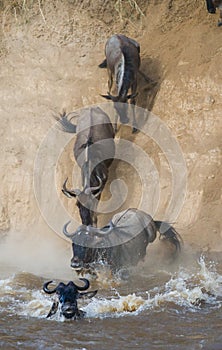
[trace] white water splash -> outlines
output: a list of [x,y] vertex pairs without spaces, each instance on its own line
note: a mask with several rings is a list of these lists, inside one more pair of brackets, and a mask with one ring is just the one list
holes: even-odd
[[[185,312],[188,310],[194,312],[198,311],[202,307],[212,307],[221,308],[222,304],[222,276],[216,270],[216,265],[212,262],[207,265],[203,257],[198,260],[198,264],[194,271],[187,270],[182,268],[170,278],[168,282],[149,290],[142,291],[137,295],[133,293],[123,296],[116,290],[112,289],[110,293],[113,294],[110,298],[105,297],[99,298],[99,293],[85,306],[81,307],[81,302],[79,307],[86,312],[86,318],[93,318],[121,317],[129,315],[135,316],[142,312],[149,310],[156,312],[170,307],[180,312]],[[53,299],[42,291],[34,289],[28,289],[23,286],[19,286],[16,280],[16,274],[10,278],[4,280],[0,280],[0,295],[1,311],[5,311],[10,310],[11,313],[26,317],[45,318],[51,308]],[[52,319],[58,321],[63,322],[64,318],[57,313]]]
[[189,270],[182,269],[173,276],[170,279],[164,286],[155,287],[154,290],[146,291],[147,299],[140,296],[136,296],[134,293],[126,296],[119,295],[115,298],[109,300],[107,299],[94,300],[84,308],[88,317],[98,317],[102,318],[107,317],[119,317],[131,314],[136,315],[141,312],[152,309],[158,311],[163,308],[167,308],[170,302],[176,311],[178,306],[195,312],[202,306],[207,305],[210,307],[222,307],[222,298],[222,276],[217,273],[213,264],[208,268],[203,257],[201,257],[198,262],[199,268],[198,270],[191,274]]

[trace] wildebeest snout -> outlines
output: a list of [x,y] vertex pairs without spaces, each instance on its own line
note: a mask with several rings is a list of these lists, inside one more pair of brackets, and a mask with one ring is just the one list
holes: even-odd
[[83,268],[83,261],[82,261],[77,257],[73,257],[71,260],[71,264],[70,264],[72,268],[76,269],[80,269]]
[[120,121],[122,124],[126,124],[129,123],[129,119],[127,113],[128,115],[128,104],[126,103],[121,102],[118,102],[114,103],[114,108],[115,108],[117,112],[120,117]]
[[62,314],[65,318],[70,319],[74,317],[80,318],[84,316],[85,314],[85,312],[77,308],[77,303],[74,303],[66,302],[62,305],[61,310]]

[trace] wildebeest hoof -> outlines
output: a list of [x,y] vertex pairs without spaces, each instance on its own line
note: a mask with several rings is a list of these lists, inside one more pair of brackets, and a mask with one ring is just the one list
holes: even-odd
[[204,306],[206,304],[206,300],[199,298],[198,298],[193,302],[191,303],[192,305],[200,307]]
[[137,133],[139,130],[135,127],[133,127],[132,132],[133,133]]
[[215,14],[216,12],[215,8],[213,7],[211,8],[209,8],[208,11],[210,14]]
[[222,21],[220,19],[218,22],[218,27],[222,26]]

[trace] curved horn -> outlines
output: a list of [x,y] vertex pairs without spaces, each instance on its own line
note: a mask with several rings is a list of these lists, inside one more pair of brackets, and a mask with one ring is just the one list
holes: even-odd
[[75,232],[71,233],[70,234],[67,230],[67,227],[70,223],[72,221],[68,221],[63,227],[63,234],[67,237],[71,239],[77,234],[79,234],[83,231],[85,231],[89,232],[88,230],[88,226],[87,226],[83,224],[78,227]]
[[99,95],[102,97],[108,100],[111,100],[112,99],[110,95]]
[[71,190],[67,189],[66,185],[68,180],[68,176],[63,184],[62,191],[68,198],[70,198],[75,197],[80,195],[81,191],[82,190],[77,189]]
[[77,286],[75,283],[75,285],[79,291],[83,291],[88,289],[90,285],[89,281],[85,278],[80,278],[80,280],[81,280],[86,283],[85,284],[84,286]]
[[44,282],[43,288],[44,292],[48,294],[52,294],[56,292],[57,287],[51,290],[48,289],[48,285],[54,281],[51,281],[53,280],[49,281],[45,283]]
[[[101,178],[98,176],[96,176],[99,181],[99,185],[97,186],[93,186],[85,189],[84,193],[85,191],[85,194],[89,195],[87,194],[89,194],[93,191],[100,190],[102,186],[103,183]],[[99,195],[101,191],[99,191],[98,194],[94,195],[97,196]]]
[[68,221],[63,227],[63,233],[66,237],[71,238],[75,235],[76,232],[70,233],[67,231],[67,227],[70,223],[72,221]]

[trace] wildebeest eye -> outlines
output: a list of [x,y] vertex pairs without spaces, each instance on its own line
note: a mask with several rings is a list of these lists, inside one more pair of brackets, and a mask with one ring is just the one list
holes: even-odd
[[63,293],[65,286],[65,284],[61,282],[60,282],[57,288],[56,293],[59,295]]
[[62,303],[64,303],[65,299],[63,294],[59,296],[59,301]]

